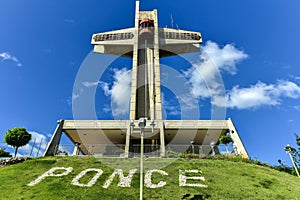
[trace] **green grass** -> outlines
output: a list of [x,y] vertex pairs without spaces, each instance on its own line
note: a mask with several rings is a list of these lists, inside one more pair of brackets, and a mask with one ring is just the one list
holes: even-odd
[[[167,184],[164,187],[155,189],[144,188],[144,199],[184,199],[219,199],[279,199],[300,199],[300,178],[266,167],[244,162],[233,162],[229,160],[225,160],[193,159],[189,160],[177,159],[155,159],[147,158],[145,161],[145,172],[149,169],[161,169],[167,172],[169,176],[164,176],[157,173],[153,173],[152,182],[157,183],[164,180]],[[136,173],[133,177],[130,188],[122,188],[117,186],[119,179],[116,177],[110,186],[106,189],[102,188],[105,182],[115,169],[113,168],[123,169],[125,176],[130,169],[139,169],[139,159],[135,158],[129,159],[113,158],[115,159],[97,159],[93,157],[47,157],[43,158],[27,160],[23,163],[0,168],[0,200],[13,199],[39,199],[44,200],[69,199],[86,199],[90,200],[97,199],[114,199],[139,199],[139,173]],[[179,170],[187,170],[189,169],[197,169],[202,171],[205,181],[200,181],[209,187],[206,188],[192,187],[179,187],[178,174]],[[71,182],[80,172],[89,168],[99,168],[104,171],[93,187],[80,187],[72,185]],[[58,177],[47,177],[35,186],[31,187],[26,185],[53,167],[72,167],[73,171],[66,176]],[[87,183],[96,174],[92,172],[87,174],[80,181],[80,183]],[[191,182],[199,183],[198,180],[188,180]]]

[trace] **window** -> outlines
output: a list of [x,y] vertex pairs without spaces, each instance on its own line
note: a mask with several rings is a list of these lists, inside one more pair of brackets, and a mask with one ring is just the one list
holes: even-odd
[[141,28],[154,27],[154,21],[149,19],[144,19],[140,21],[140,26],[139,27]]

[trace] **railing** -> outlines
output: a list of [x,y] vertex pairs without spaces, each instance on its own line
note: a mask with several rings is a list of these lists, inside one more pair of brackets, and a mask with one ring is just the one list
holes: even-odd
[[[144,146],[144,156],[147,157],[159,157],[160,155],[160,145],[156,145],[146,144]],[[129,150],[129,157],[136,157],[140,156],[140,153],[141,145],[137,144],[133,144]]]
[[190,40],[200,40],[201,38],[201,37],[198,33],[184,32],[162,32],[164,31],[160,32],[160,37],[167,39],[173,39]]
[[166,157],[178,157],[182,154],[185,153],[190,154],[207,155],[226,154],[236,154],[236,153],[232,144],[227,146],[222,144],[218,145],[213,145],[215,146],[206,145],[167,145],[166,148]]
[[[87,144],[89,145],[84,145],[83,148],[86,149],[88,155],[91,155],[103,157],[124,157],[125,153],[125,145],[123,144]],[[80,147],[81,149],[81,146]]]
[[116,40],[132,39],[134,37],[133,33],[129,32],[124,32],[126,33],[118,33],[102,34],[98,34],[93,37],[94,41],[98,42],[99,41]]
[[[165,146],[165,157],[180,157],[180,155],[184,153],[193,154],[205,155],[226,154],[237,154],[232,144],[228,145],[220,144],[213,147],[209,145],[181,145],[169,144]],[[84,155],[89,155],[101,157],[125,157],[125,144],[86,144],[78,146]],[[38,157],[42,157],[48,143],[42,143],[40,144],[30,145],[30,147],[24,148],[24,147],[19,149],[18,154],[21,156]],[[61,144],[57,146],[55,151],[57,156],[72,156],[74,149],[74,144]],[[144,153],[145,157],[161,157],[160,145],[146,144],[144,146]],[[128,157],[140,157],[140,144],[131,144],[129,148]]]
[[[205,155],[226,154],[236,154],[235,150],[232,144],[226,146],[222,144],[213,146],[207,145],[175,145],[166,145],[165,150],[165,157],[180,157],[180,155],[184,153],[193,154]],[[85,145],[80,145],[80,149],[85,153],[83,154],[101,157],[125,157],[125,144],[87,144]],[[144,153],[145,157],[160,157],[160,145],[144,144]],[[74,145],[59,145],[57,148],[57,155],[72,155],[74,149]],[[140,157],[140,144],[132,144],[129,148],[128,157]]]

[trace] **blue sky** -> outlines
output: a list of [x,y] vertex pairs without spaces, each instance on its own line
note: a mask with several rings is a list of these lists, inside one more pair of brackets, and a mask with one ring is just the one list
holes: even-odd
[[[227,100],[226,118],[231,117],[235,124],[250,156],[275,165],[279,158],[290,164],[289,158],[282,149],[288,143],[294,145],[294,132],[300,133],[300,62],[299,58],[300,46],[300,2],[295,0],[285,1],[276,0],[272,1],[247,0],[215,1],[141,0],[141,10],[158,9],[160,27],[172,27],[171,15],[173,19],[173,26],[177,28],[201,32],[203,39],[202,51],[212,59],[221,75]],[[92,50],[91,34],[134,26],[134,0],[120,1],[115,0],[105,1],[90,0],[86,1],[27,0],[23,1],[12,0],[8,1],[0,0],[0,17],[1,28],[0,35],[0,138],[3,138],[6,131],[14,127],[24,127],[33,133],[35,138],[47,140],[54,130],[58,119],[73,119],[71,102],[76,98],[77,93],[73,94],[73,88],[77,73],[82,63]],[[115,93],[124,88],[119,88],[118,84],[129,84],[131,61],[127,59],[118,59],[105,71],[105,75],[99,82],[96,97],[97,118],[102,119],[126,115],[126,110],[121,109],[126,103],[126,98],[113,98]],[[205,95],[203,84],[191,70],[190,66],[178,61],[182,58],[178,58],[161,60],[163,64],[173,67],[183,74],[190,83],[190,88],[194,97],[200,106],[201,119],[210,117],[211,104],[220,105]],[[171,101],[170,92],[163,88],[167,117],[177,119],[178,103]],[[192,58],[199,58],[197,63],[192,63],[202,70],[206,60],[199,53]],[[109,112],[111,100],[119,108],[114,115]],[[10,150],[0,139],[0,145]],[[105,58],[98,55],[99,62]]]

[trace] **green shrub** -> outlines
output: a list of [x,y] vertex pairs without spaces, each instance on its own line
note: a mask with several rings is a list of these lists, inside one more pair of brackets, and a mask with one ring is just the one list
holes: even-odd
[[13,156],[9,154],[11,153],[5,151],[5,149],[0,149],[0,157],[11,157]]
[[172,150],[173,149],[166,149],[165,154],[165,156],[163,157],[168,158],[179,158],[180,157],[180,153]]

